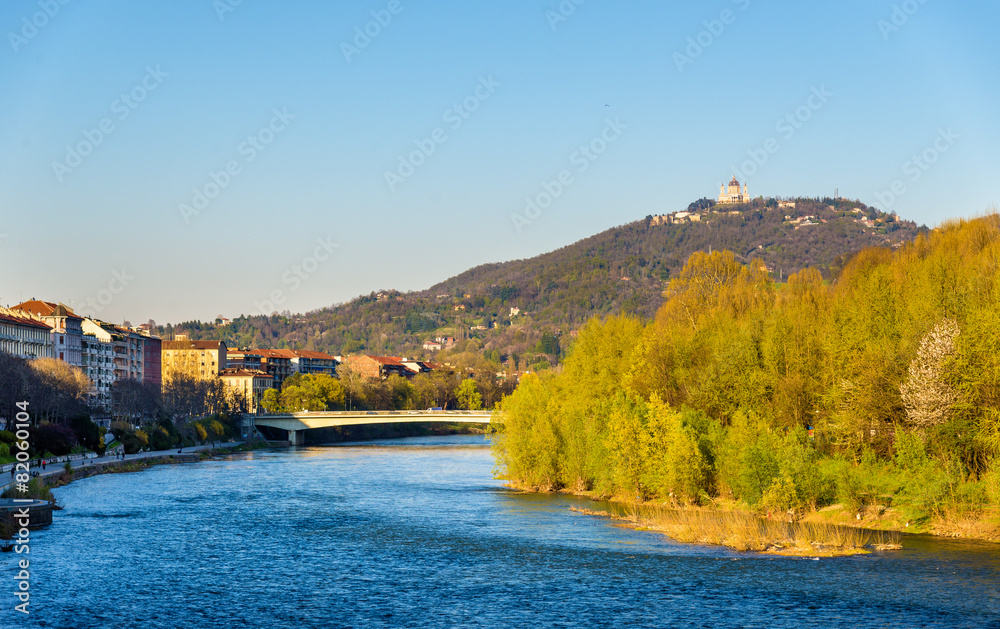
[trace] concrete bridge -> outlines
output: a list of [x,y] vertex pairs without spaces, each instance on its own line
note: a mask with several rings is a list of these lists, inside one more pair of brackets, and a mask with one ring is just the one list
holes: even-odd
[[304,441],[304,430],[342,426],[405,423],[422,423],[431,422],[454,423],[490,423],[491,411],[435,410],[398,411],[306,411],[288,414],[253,415],[254,426],[284,430],[288,432],[288,439],[294,445],[301,445]]

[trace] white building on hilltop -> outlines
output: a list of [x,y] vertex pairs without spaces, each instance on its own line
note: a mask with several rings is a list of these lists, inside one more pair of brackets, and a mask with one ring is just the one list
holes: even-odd
[[743,184],[742,193],[740,187],[740,183],[734,175],[728,186],[728,191],[725,185],[720,185],[720,193],[718,200],[718,204],[727,204],[746,203],[750,201],[747,185],[746,183]]

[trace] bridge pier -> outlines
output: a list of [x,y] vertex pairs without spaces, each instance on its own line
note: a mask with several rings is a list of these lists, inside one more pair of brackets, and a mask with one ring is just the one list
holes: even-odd
[[293,446],[297,446],[304,445],[305,438],[304,430],[288,430],[288,436],[289,440]]

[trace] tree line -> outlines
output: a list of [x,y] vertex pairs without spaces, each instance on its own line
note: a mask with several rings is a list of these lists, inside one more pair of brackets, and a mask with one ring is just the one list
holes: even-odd
[[297,374],[285,379],[280,390],[272,388],[265,391],[261,404],[264,410],[270,413],[334,410],[417,410],[433,408],[472,410],[491,409],[506,395],[514,390],[514,382],[499,381],[492,372],[478,372],[467,378],[469,372],[441,369],[416,375],[411,379],[394,374],[384,378],[372,378],[353,369],[346,363],[338,368],[338,378],[323,374]]

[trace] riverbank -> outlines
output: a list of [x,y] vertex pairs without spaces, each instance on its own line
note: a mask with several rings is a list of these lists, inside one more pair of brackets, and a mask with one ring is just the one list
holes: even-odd
[[838,503],[804,514],[801,521],[811,523],[824,523],[878,530],[931,535],[939,537],[958,538],[991,542],[1000,542],[1000,509],[993,507],[983,507],[973,510],[951,509],[930,516],[914,518],[907,514],[911,511],[905,506],[894,506],[875,504],[853,509]]

